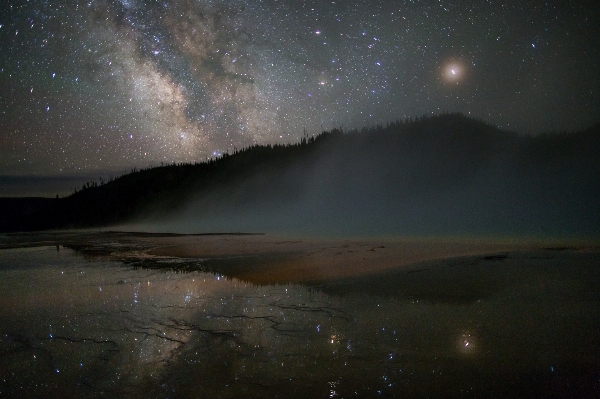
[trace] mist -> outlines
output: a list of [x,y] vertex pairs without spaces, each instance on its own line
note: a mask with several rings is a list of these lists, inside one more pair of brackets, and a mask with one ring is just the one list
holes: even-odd
[[576,133],[551,134],[534,137],[503,131],[487,124],[458,115],[444,115],[407,123],[401,122],[352,132],[332,131],[317,137],[308,145],[281,155],[263,148],[231,155],[221,161],[232,164],[214,178],[218,180],[216,184],[187,187],[183,196],[166,197],[145,209],[129,227],[151,231],[167,231],[183,233],[214,232],[265,232],[329,236],[418,235],[597,236],[600,231],[600,163],[596,157],[600,150],[598,128]]

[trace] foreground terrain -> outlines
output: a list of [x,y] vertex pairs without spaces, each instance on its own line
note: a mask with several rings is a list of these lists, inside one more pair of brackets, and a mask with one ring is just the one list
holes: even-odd
[[313,239],[256,235],[181,235],[88,231],[7,235],[0,237],[0,277],[3,283],[0,307],[0,396],[45,397],[52,395],[98,397],[422,397],[592,397],[600,394],[600,345],[599,248],[589,243],[509,240],[437,239]]

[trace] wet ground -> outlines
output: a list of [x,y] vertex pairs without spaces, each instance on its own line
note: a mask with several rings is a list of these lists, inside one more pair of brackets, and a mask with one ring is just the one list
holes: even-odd
[[[181,241],[191,237],[132,235],[82,232],[54,235],[3,236],[0,242],[0,370],[0,397],[197,397],[201,398],[306,397],[598,397],[600,393],[600,255],[597,248],[570,246],[518,246],[494,252],[422,259],[365,272],[316,274],[310,267],[314,244],[297,247],[288,241],[284,250],[254,250],[264,238],[226,237],[194,237],[212,247],[201,251],[209,256],[182,256]],[[360,258],[346,258],[348,266],[378,250],[388,260],[402,255],[391,250],[424,244],[392,244],[360,241],[320,248],[317,253],[331,253],[313,263],[326,263],[344,251],[360,254]],[[215,249],[227,239],[228,254]],[[248,250],[233,251],[233,238],[238,249],[248,244]]]

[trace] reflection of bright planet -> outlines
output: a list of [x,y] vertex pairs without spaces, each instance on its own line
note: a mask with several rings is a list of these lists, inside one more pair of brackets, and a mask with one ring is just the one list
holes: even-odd
[[459,352],[465,354],[471,354],[475,352],[478,346],[477,342],[477,338],[469,332],[463,332],[458,339],[457,344]]

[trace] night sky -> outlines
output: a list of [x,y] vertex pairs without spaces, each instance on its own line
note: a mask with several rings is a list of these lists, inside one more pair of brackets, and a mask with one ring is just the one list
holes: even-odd
[[97,0],[83,1],[4,1],[0,18],[0,176],[62,176],[126,170],[175,162],[195,162],[253,144],[296,142],[305,130],[309,135],[336,127],[352,129],[425,114],[459,111],[509,130],[528,134],[551,130],[573,130],[587,127],[598,121],[600,105],[600,8],[595,1],[502,2],[498,1],[457,2],[449,1],[287,1]]

